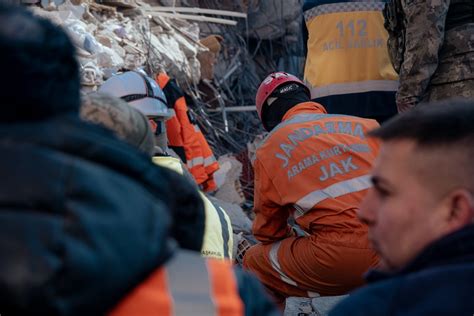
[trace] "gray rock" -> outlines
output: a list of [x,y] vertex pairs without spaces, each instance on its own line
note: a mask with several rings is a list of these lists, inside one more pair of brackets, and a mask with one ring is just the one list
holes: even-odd
[[324,316],[328,315],[331,309],[336,305],[343,299],[349,295],[342,295],[340,296],[329,296],[312,298],[302,297],[290,297],[286,299],[286,304],[284,314],[284,316]]
[[316,315],[324,316],[329,314],[330,310],[336,306],[340,301],[349,296],[347,295],[343,295],[339,296],[329,296],[313,298],[311,302],[313,309],[316,312],[315,316]]

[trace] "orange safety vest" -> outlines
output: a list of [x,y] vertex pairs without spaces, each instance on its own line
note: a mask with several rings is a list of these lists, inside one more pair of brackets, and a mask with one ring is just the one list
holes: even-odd
[[344,115],[328,115],[322,106],[314,102],[304,102],[290,109],[285,115],[282,122],[274,128],[257,151],[254,163],[255,181],[255,210],[256,216],[253,226],[253,232],[256,238],[265,243],[275,242],[291,235],[291,231],[287,223],[289,216],[293,215],[297,224],[307,232],[340,243],[345,243],[354,247],[368,247],[367,235],[367,227],[357,219],[356,211],[363,197],[371,186],[370,173],[373,162],[378,154],[379,144],[375,139],[365,137],[366,132],[379,126],[377,121]]
[[188,118],[188,108],[183,94],[173,79],[163,73],[157,75],[156,80],[166,96],[169,103],[173,105],[176,115],[166,122],[168,140],[170,147],[183,147],[186,159],[185,163],[196,182],[200,185],[207,181],[208,177],[204,165],[204,159],[201,142],[195,131],[195,128]]
[[384,27],[384,20],[382,12],[386,1],[324,1],[311,1],[315,3],[305,8],[304,16],[309,38],[307,39],[308,52],[305,65],[304,78],[310,88],[312,99],[338,95],[353,94],[368,92],[395,92],[398,87],[398,76],[391,64],[387,48],[388,33]]
[[238,288],[231,262],[220,260],[200,257],[199,253],[184,250],[180,250],[164,267],[159,268],[129,294],[110,312],[108,316],[128,316],[133,315],[154,316],[190,315],[203,316],[213,315],[220,316],[244,316],[244,307],[238,292]]

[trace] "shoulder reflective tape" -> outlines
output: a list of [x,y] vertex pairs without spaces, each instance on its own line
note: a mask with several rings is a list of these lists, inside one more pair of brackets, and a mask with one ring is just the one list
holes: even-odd
[[336,198],[342,196],[346,194],[352,193],[364,190],[369,188],[373,185],[370,180],[370,175],[365,175],[359,177],[344,181],[336,183],[325,188],[311,192],[301,199],[296,202],[295,209],[295,218],[298,218],[305,214],[307,211],[311,209],[320,202],[326,199],[331,198]]
[[213,155],[204,159],[204,166],[206,166],[204,167],[209,166],[214,163],[218,161],[216,159]]
[[294,217],[297,218],[303,215],[304,215],[305,211],[304,209],[299,206],[300,205],[295,204],[294,206],[295,212]]
[[219,218],[221,226],[221,231],[223,242],[223,247],[224,257],[226,258],[230,258],[229,249],[229,241],[230,237],[229,232],[229,225],[225,217],[225,210],[224,210],[212,200],[210,198],[209,200],[213,206],[215,208]]
[[230,237],[229,230],[229,225],[226,219],[224,214],[224,210],[220,207],[216,207],[217,210],[221,224],[222,230],[223,245],[224,255],[225,258],[230,258],[231,256],[229,252],[229,241]]
[[333,95],[346,94],[367,92],[374,91],[397,91],[400,82],[393,80],[371,80],[367,81],[346,83],[333,84],[325,86],[319,87],[314,87],[310,89],[312,99],[317,98]]
[[204,163],[204,158],[202,157],[196,157],[191,160],[187,161],[187,167],[190,169],[196,166],[203,165]]
[[173,315],[179,316],[184,315],[215,315],[215,308],[211,296],[210,282],[205,259],[201,258],[199,254],[189,251],[180,250],[167,265],[166,265],[168,286],[173,300]]
[[384,8],[385,2],[381,1],[376,2],[365,0],[367,1],[349,2],[342,2],[329,4],[319,5],[309,10],[305,11],[304,16],[306,22],[320,15],[335,13],[340,12],[346,12],[369,11],[380,11]]
[[280,279],[286,283],[297,287],[297,283],[288,277],[281,269],[278,258],[278,251],[281,243],[280,241],[275,243],[274,243],[271,248],[269,255],[271,264],[273,269],[280,275]]
[[320,119],[327,118],[340,117],[345,115],[333,114],[298,114],[289,119],[284,121],[276,126],[265,138],[262,144],[266,142],[276,131],[290,125],[295,124],[304,123],[314,121],[316,121]]

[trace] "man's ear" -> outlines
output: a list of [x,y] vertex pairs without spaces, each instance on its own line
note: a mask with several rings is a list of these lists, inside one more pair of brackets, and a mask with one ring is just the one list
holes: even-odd
[[448,226],[448,230],[453,231],[460,229],[465,226],[474,223],[474,199],[472,193],[465,189],[458,189],[451,192],[447,197],[448,201],[449,213],[447,220]]

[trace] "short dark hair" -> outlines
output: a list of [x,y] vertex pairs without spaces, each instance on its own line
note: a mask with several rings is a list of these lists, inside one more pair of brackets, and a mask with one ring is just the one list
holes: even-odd
[[451,145],[459,142],[472,144],[471,150],[474,150],[474,99],[468,100],[460,100],[456,99],[442,102],[427,104],[419,106],[412,110],[399,115],[386,122],[380,127],[370,132],[369,135],[385,141],[407,139],[413,140],[420,146],[428,146]]
[[474,155],[474,100],[452,100],[444,102],[429,104],[417,107],[413,110],[399,115],[386,122],[379,128],[370,132],[368,135],[376,137],[384,141],[390,141],[409,140],[414,141],[422,158],[429,152],[433,152],[435,156],[440,159],[437,166],[429,166],[433,172],[428,173],[433,177],[429,178],[427,183],[438,189],[446,191],[460,185],[474,192],[474,165],[471,160]]
[[7,122],[42,119],[64,113],[78,113],[80,105],[80,89],[79,68],[75,56],[75,48],[64,30],[45,19],[35,16],[26,9],[0,2],[0,68],[2,72],[0,88],[0,100],[2,107],[0,114],[0,121]]

